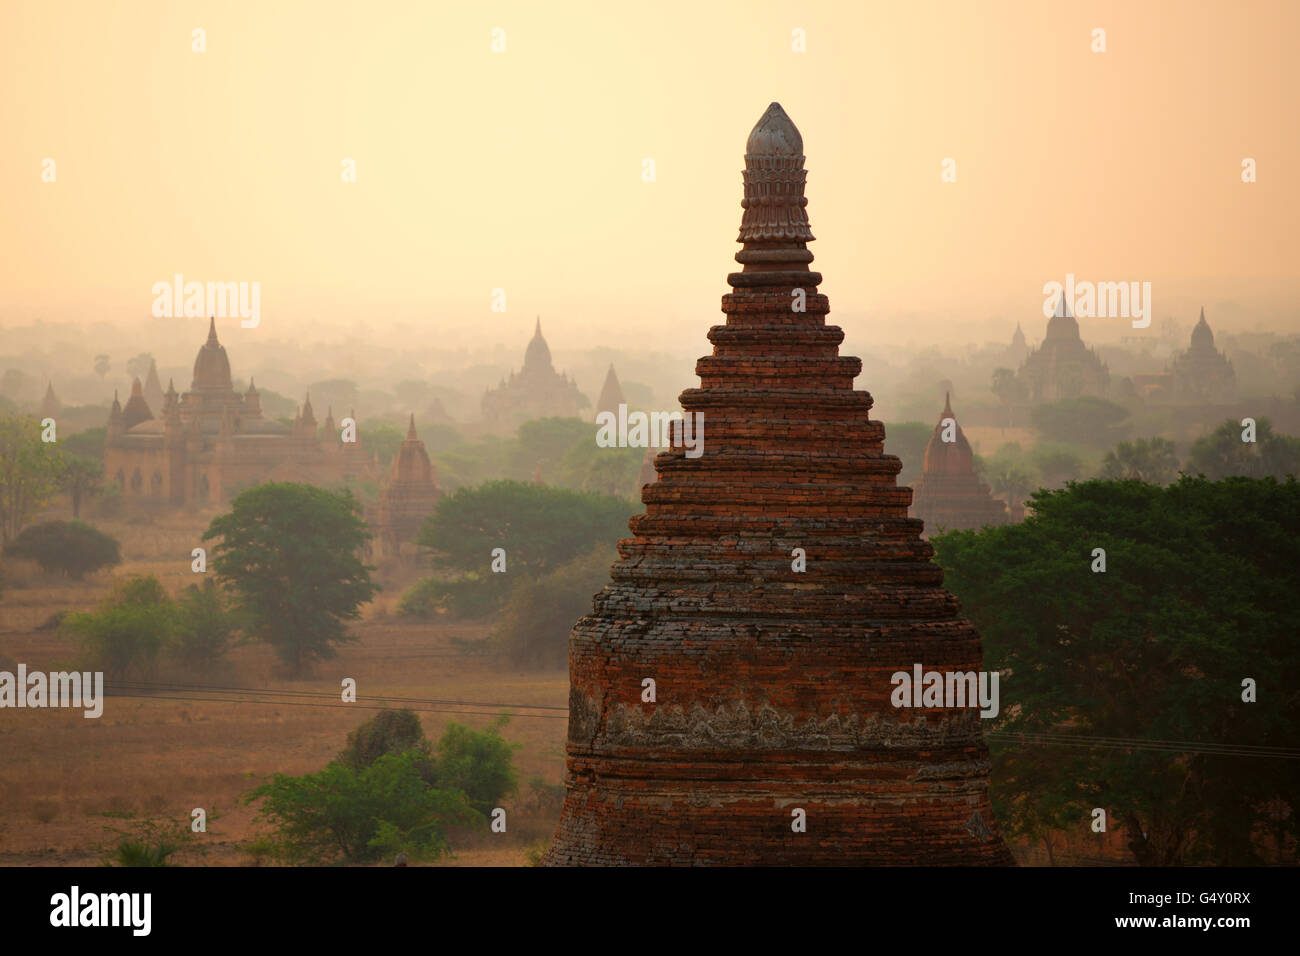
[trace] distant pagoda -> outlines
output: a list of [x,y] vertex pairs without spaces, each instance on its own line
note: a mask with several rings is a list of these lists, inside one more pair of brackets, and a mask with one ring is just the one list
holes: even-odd
[[52,382],[47,382],[47,390],[42,400],[39,411],[41,419],[57,417],[62,410],[62,404],[57,397],[52,386]]
[[613,365],[611,362],[596,405],[594,417],[605,411],[612,412],[617,418],[619,406],[625,403],[624,395]]
[[[852,388],[861,360],[837,355],[843,331],[824,322],[830,306],[812,270],[801,135],[779,105],[773,102],[750,134],[745,161],[741,264],[721,302],[727,323],[709,330],[714,353],[696,363],[701,385],[680,395],[686,416],[704,415],[703,456],[689,458],[681,427],[654,461],[660,479],[642,490],[646,513],[632,518],[609,583],[571,633],[567,794],[555,842],[543,859],[547,864],[1010,864],[992,814],[988,788],[989,759],[977,708],[895,709],[890,676],[920,663],[926,670],[976,672],[982,668],[980,638],[945,589],[918,519],[907,516],[911,490],[895,486],[901,462],[884,451],[884,425],[869,418],[872,396]],[[791,566],[794,548],[807,555],[805,572]],[[794,832],[795,809],[806,813],[806,832]],[[646,702],[647,678],[655,681],[656,702]]]
[[[914,490],[911,514],[925,522],[925,536],[944,530],[965,530],[1009,523],[1007,507],[991,495],[988,487],[980,481],[975,471],[973,451],[951,408],[950,396],[946,396],[944,409],[924,452],[922,472]],[[945,433],[952,437],[953,441],[944,441]]]
[[1109,384],[1109,371],[1095,351],[1088,348],[1082,341],[1077,320],[1072,316],[1063,293],[1059,305],[1048,323],[1045,338],[1039,347],[1031,352],[1020,367],[1018,375],[1028,386],[1030,400],[1034,402],[1051,402],[1084,396],[1104,396]]
[[1191,334],[1190,348],[1174,357],[1172,368],[1176,394],[1179,398],[1186,401],[1216,402],[1234,399],[1236,392],[1235,373],[1230,361],[1215,347],[1213,332],[1208,324],[1202,306],[1199,319]]

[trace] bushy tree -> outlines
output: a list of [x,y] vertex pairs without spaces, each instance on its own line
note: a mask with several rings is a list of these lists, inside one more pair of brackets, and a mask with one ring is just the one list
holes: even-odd
[[1031,410],[1031,423],[1044,439],[1059,442],[1075,442],[1100,448],[1111,446],[1123,436],[1129,412],[1125,407],[1094,396],[1085,396],[1037,406]]
[[67,521],[49,521],[27,527],[5,548],[6,556],[36,561],[46,572],[56,572],[78,580],[87,574],[122,563],[119,544],[114,538],[79,520]]
[[1243,442],[1242,436],[1245,429],[1239,421],[1227,420],[1211,433],[1197,440],[1192,446],[1187,465],[1188,472],[1203,474],[1213,480],[1232,476],[1259,477],[1271,476],[1277,478],[1300,474],[1300,439],[1274,433],[1269,419],[1262,418],[1257,421],[1254,442]]
[[485,730],[477,731],[456,722],[449,722],[437,745],[436,786],[441,789],[463,793],[470,807],[486,817],[503,797],[512,795],[517,791],[518,775],[513,763],[513,752],[521,746],[504,740],[500,732],[509,720],[504,714]]
[[414,750],[427,753],[429,749],[419,717],[413,710],[404,708],[382,710],[374,717],[360,725],[349,734],[345,748],[338,756],[338,762],[354,770],[369,766],[382,756]]
[[433,859],[448,852],[447,829],[453,825],[483,824],[482,818],[467,805],[461,793],[429,787],[421,773],[421,756],[414,751],[380,756],[371,764],[356,769],[336,762],[318,772],[297,777],[279,773],[245,795],[242,802],[262,801],[258,817],[276,828],[271,842],[272,854],[288,862],[311,864],[371,862],[389,853],[402,852],[415,859]]
[[575,622],[592,611],[592,598],[610,581],[610,568],[617,556],[609,546],[602,546],[534,580],[520,582],[511,592],[502,611],[494,637],[514,665],[547,668],[564,668],[568,661],[568,636]]
[[355,498],[349,492],[336,492],[296,483],[267,483],[245,491],[233,501],[230,512],[213,520],[202,540],[217,540],[210,557],[217,579],[235,592],[234,608],[249,635],[268,642],[293,673],[301,673],[310,661],[335,656],[335,644],[350,640],[344,622],[360,617],[360,607],[378,591],[359,555],[370,538]]
[[53,444],[41,441],[42,430],[39,420],[31,415],[6,415],[0,418],[0,546],[7,547],[29,521],[53,499],[58,490],[62,464]]
[[1041,443],[1033,448],[1030,458],[1040,476],[1041,484],[1045,487],[1059,487],[1070,481],[1078,479],[1083,473],[1084,463],[1081,457],[1067,446],[1057,443]]
[[78,641],[83,661],[90,669],[102,670],[112,679],[151,674],[161,653],[171,642],[177,626],[176,608],[155,576],[134,576],[118,584],[96,611],[70,614],[63,619],[61,629]]
[[1166,439],[1156,437],[1149,440],[1140,438],[1133,442],[1120,442],[1113,451],[1107,452],[1099,476],[1109,479],[1122,479],[1132,477],[1154,484],[1168,484],[1176,478],[1179,464],[1174,443]]
[[[1021,524],[932,538],[946,581],[983,637],[986,667],[1002,674],[999,731],[1104,737],[1156,745],[1042,748],[994,743],[994,803],[1004,830],[1032,837],[1065,824],[1080,828],[1096,806],[1122,825],[1136,860],[1143,865],[1208,863],[1237,865],[1261,862],[1261,844],[1271,838],[1292,855],[1300,832],[1300,794],[1292,761],[1237,753],[1231,748],[1292,747],[1300,732],[1300,646],[1294,638],[1295,568],[1300,565],[1300,483],[1234,478],[1218,482],[1185,476],[1167,488],[1134,480],[1085,482],[1033,495],[1031,516]],[[1257,703],[1243,701],[1244,678],[1258,682]],[[1105,550],[1105,574],[1092,571],[1097,548]],[[1159,741],[1191,742],[1184,748],[1160,749]],[[1205,743],[1228,749],[1224,753],[1204,752]]]
[[192,584],[184,589],[176,602],[178,620],[174,655],[181,664],[197,670],[208,671],[225,658],[237,629],[237,622],[227,606],[225,598],[213,579],[209,578],[198,584]]
[[79,518],[82,501],[101,486],[103,475],[102,463],[94,459],[77,455],[64,456],[62,472],[60,478],[61,483],[71,496],[74,518]]
[[[462,488],[440,499],[435,512],[426,521],[416,539],[418,544],[433,550],[433,570],[463,574],[462,582],[477,595],[491,594],[491,606],[499,606],[514,582],[539,576],[602,544],[611,545],[627,534],[627,522],[635,507],[626,499],[512,481],[494,481],[475,488]],[[492,552],[499,547],[506,553],[506,574],[491,572]]]

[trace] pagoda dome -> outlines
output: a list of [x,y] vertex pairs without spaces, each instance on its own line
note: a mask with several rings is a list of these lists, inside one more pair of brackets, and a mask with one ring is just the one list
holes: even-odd
[[1204,309],[1202,307],[1199,319],[1191,334],[1191,351],[1206,352],[1215,351],[1213,333],[1205,317]]
[[[923,463],[923,472],[929,474],[975,474],[973,451],[964,433],[956,421],[951,407],[950,396],[946,396],[945,406],[940,421],[935,427],[924,452]],[[950,442],[943,440],[944,422],[950,419],[954,422],[955,440]]]
[[538,317],[534,335],[526,349],[524,363],[524,370],[553,370],[553,365],[550,351],[540,328],[540,319]]
[[215,318],[211,318],[208,339],[199,350],[194,363],[192,390],[227,391],[233,390],[229,360],[225,348],[219,343],[215,328]]

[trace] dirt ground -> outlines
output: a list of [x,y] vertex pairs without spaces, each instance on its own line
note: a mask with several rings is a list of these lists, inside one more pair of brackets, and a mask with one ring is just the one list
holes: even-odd
[[[166,696],[108,697],[100,719],[86,719],[79,709],[0,710],[0,865],[96,864],[100,858],[93,845],[108,842],[117,820],[102,815],[107,812],[189,819],[192,809],[203,807],[209,816],[206,855],[178,857],[176,861],[210,865],[248,865],[259,861],[246,848],[260,830],[255,808],[238,804],[238,797],[272,772],[298,774],[318,770],[339,752],[350,730],[374,715],[383,698],[419,698],[419,702],[390,702],[418,710],[427,736],[436,741],[450,719],[479,728],[515,707],[503,736],[522,745],[515,756],[521,784],[518,796],[507,802],[507,833],[462,839],[448,865],[526,865],[529,850],[550,839],[559,808],[540,799],[527,782],[535,776],[554,786],[563,780],[564,710],[524,711],[519,705],[567,706],[567,672],[515,672],[474,651],[473,643],[487,638],[491,627],[479,624],[414,624],[391,613],[399,596],[420,576],[417,568],[382,567],[375,577],[385,588],[352,629],[359,642],[341,647],[337,658],[318,665],[312,677],[300,680],[277,679],[275,657],[260,644],[235,648],[230,669],[213,680],[202,675],[159,677],[158,681],[217,683],[233,691],[166,690]],[[45,575],[29,565],[9,563],[0,608],[0,668],[59,669],[74,658],[73,642],[45,624],[57,611],[90,609],[108,593],[115,580],[137,573],[156,573],[171,593],[199,578],[190,568],[190,553],[212,514],[193,514],[132,521],[92,520],[123,543],[124,565],[77,583]],[[357,704],[340,701],[341,680],[349,676],[357,682]]]

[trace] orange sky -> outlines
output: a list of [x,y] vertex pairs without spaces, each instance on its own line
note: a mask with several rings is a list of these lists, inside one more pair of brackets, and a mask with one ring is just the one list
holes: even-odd
[[[837,321],[861,351],[876,342],[979,338],[1018,318],[1039,339],[1043,282],[1065,278],[1152,281],[1156,317],[1172,313],[1189,326],[1201,301],[1224,323],[1300,331],[1295,282],[1300,254],[1300,55],[1300,3],[1281,2],[604,3],[87,2],[6,0],[0,15],[0,210],[0,328],[46,319],[148,319],[154,282],[171,278],[260,281],[262,326],[230,335],[279,337],[334,327],[367,329],[382,340],[396,321],[419,321],[433,341],[522,347],[539,312],[555,349],[682,342],[701,354],[734,261],[745,135],[772,99],[780,101],[804,134],[816,259]],[[1242,157],[1257,159],[1258,183],[1241,183]],[[489,312],[492,288],[506,288],[508,312]],[[506,29],[506,53],[491,53],[491,28]],[[1090,52],[1092,28],[1106,29],[1106,53]],[[342,183],[339,163],[355,158],[358,182]],[[207,53],[191,52],[192,28],[206,29]],[[956,159],[957,183],[940,181],[943,158]],[[43,158],[56,159],[57,183],[41,182]],[[791,52],[793,29],[807,31],[807,53]],[[657,182],[642,182],[642,158],[656,160]],[[1119,319],[1092,337],[1126,335]]]

